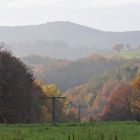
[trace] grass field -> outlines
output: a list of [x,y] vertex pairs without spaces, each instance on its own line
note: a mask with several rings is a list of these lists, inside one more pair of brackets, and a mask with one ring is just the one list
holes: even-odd
[[113,52],[106,53],[105,56],[109,58],[116,56],[117,57],[121,57],[126,59],[139,58],[140,58],[140,51],[125,51],[117,52],[111,51]]
[[47,124],[30,124],[24,125],[26,124],[8,125],[0,125],[0,140],[140,140],[140,123],[136,122],[94,122],[96,123],[82,124],[59,124],[54,126]]
[[117,55],[122,57],[130,59],[133,58],[140,58],[140,51],[136,52],[138,51],[123,51],[117,54]]

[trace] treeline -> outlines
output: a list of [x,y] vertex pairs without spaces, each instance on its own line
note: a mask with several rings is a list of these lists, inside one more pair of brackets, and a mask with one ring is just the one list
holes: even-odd
[[33,85],[34,78],[32,73],[28,67],[21,61],[17,58],[13,56],[10,52],[5,49],[1,47],[0,54],[0,121],[1,123],[30,122],[35,122],[40,119],[39,113],[40,115],[40,103],[38,100],[41,98],[42,94],[40,89],[34,84]]

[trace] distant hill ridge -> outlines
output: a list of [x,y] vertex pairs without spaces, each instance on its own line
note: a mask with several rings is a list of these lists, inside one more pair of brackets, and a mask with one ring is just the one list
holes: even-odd
[[69,22],[62,22],[58,21],[60,22],[51,22],[44,24],[37,25],[21,26],[9,27],[1,26],[0,29],[0,41],[11,42],[15,42],[21,41],[25,42],[30,41],[45,40],[43,41],[49,40],[47,41],[58,40],[65,42],[71,47],[76,47],[83,46],[99,48],[109,48],[113,45],[117,43],[121,43],[135,45],[139,45],[140,43],[140,31],[135,31],[129,32],[131,31],[125,32],[107,32],[98,30],[88,27]]
[[131,48],[132,49],[138,46],[140,46],[140,31],[124,32],[107,32],[99,30],[89,27],[69,22],[65,22],[60,21],[56,22],[51,22],[44,24],[37,25],[21,26],[8,27],[1,26],[0,29],[0,42],[5,42],[11,47],[14,54],[20,57],[29,55],[34,54],[45,56],[53,57],[57,58],[76,59],[87,56],[95,52],[112,50],[112,46],[119,43],[128,44]]

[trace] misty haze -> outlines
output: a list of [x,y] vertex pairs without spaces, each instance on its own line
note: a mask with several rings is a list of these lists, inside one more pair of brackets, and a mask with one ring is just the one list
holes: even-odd
[[20,57],[34,54],[44,56],[54,57],[57,58],[76,59],[90,55],[93,52],[104,52],[111,51],[114,44],[115,45],[121,43],[125,45],[125,46],[130,45],[132,50],[138,47],[139,47],[140,43],[139,39],[140,33],[139,31],[129,32],[108,32],[102,31],[88,27],[76,24],[69,22],[49,22],[49,23],[37,25],[29,26],[6,27],[0,27],[0,30],[1,42],[5,42],[10,47],[14,54]]

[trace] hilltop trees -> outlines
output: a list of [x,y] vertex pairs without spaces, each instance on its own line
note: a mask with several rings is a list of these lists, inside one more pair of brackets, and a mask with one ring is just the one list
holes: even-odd
[[117,44],[113,46],[113,50],[119,52],[124,49],[124,45],[120,43],[121,44]]

